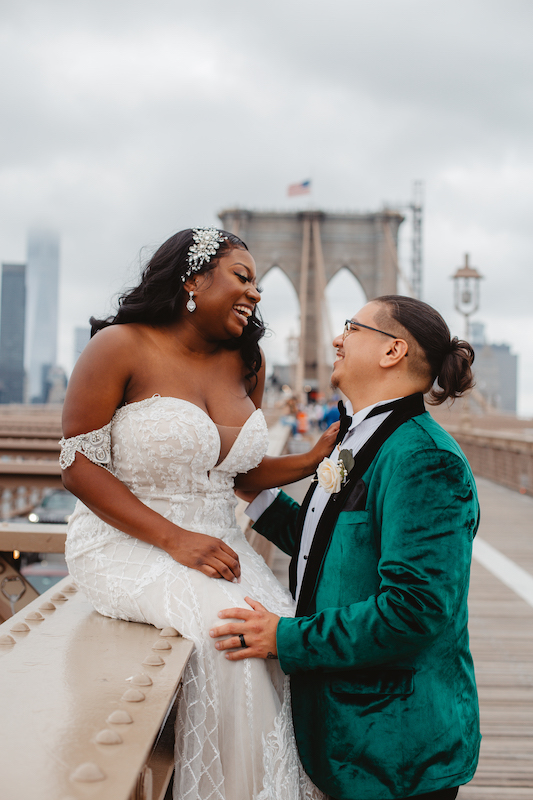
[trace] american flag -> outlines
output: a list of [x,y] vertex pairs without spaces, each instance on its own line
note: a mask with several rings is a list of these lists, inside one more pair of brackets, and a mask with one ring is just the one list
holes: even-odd
[[311,189],[311,180],[307,180],[299,183],[293,184],[288,187],[288,196],[294,196],[306,194],[310,193]]

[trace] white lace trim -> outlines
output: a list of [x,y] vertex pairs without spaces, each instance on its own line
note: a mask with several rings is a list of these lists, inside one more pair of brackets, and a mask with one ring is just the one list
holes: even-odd
[[279,800],[283,798],[298,800],[327,800],[326,796],[315,786],[303,769],[298,756],[293,726],[290,695],[289,679],[285,676],[283,705],[280,712],[274,722],[274,728],[266,735],[262,736],[264,773],[263,786],[262,790],[256,800]]
[[155,393],[155,394],[147,398],[142,399],[138,401],[133,401],[125,404],[117,408],[112,419],[117,420],[122,416],[123,412],[128,412],[131,410],[142,410],[145,406],[148,407],[157,400],[164,399],[159,393]]
[[65,470],[73,464],[77,452],[81,453],[85,456],[92,462],[112,472],[111,461],[111,421],[101,428],[87,433],[68,438],[62,438],[59,443],[61,447],[61,451],[59,459],[61,469]]

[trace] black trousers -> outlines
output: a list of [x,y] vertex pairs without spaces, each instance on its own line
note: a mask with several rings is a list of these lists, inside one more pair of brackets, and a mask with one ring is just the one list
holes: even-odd
[[[459,787],[455,787],[424,794],[423,795],[411,796],[408,798],[400,798],[397,800],[455,800],[459,791]],[[334,798],[330,797],[329,800],[335,800]]]

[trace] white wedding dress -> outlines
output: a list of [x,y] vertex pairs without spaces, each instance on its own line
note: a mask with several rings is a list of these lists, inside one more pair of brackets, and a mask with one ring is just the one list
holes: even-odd
[[79,501],[69,523],[66,554],[71,575],[99,612],[107,616],[151,624],[159,628],[171,625],[196,645],[185,672],[176,725],[176,766],[173,800],[321,800],[324,796],[312,785],[300,766],[293,734],[288,683],[276,661],[253,659],[231,662],[215,649],[208,629],[223,623],[216,614],[225,607],[248,607],[243,597],[253,597],[278,615],[293,616],[295,603],[244,537],[235,520],[234,476],[257,466],[266,452],[268,435],[262,411],[255,410],[243,426],[223,460],[217,464],[221,448],[221,432],[203,410],[186,400],[157,396],[119,408],[105,429],[63,441],[62,466],[71,464],[77,450],[113,472],[143,502],[182,528],[219,537],[238,553],[242,571],[240,584],[208,577],[173,560],[165,551],[121,532],[98,518]]

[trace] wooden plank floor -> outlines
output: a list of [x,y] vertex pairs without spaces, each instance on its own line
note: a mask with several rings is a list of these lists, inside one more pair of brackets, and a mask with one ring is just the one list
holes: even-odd
[[[474,781],[460,789],[458,800],[533,800],[533,608],[484,567],[473,561],[469,602],[471,647],[475,662],[481,713],[482,745],[479,765]],[[478,536],[533,575],[533,498],[520,495],[483,479],[477,479],[483,518]],[[278,579],[287,584],[288,558],[277,550],[271,562]],[[300,502],[307,488],[307,481],[301,481],[286,489]]]
[[[482,746],[479,766],[474,780],[459,791],[460,800],[533,800],[533,608],[485,568],[473,561],[470,596],[470,627],[471,647],[475,662],[481,712]],[[520,495],[483,479],[477,479],[483,517],[478,535],[533,576],[533,498]]]

